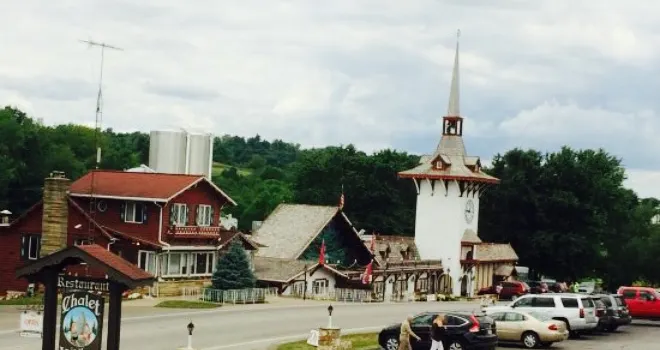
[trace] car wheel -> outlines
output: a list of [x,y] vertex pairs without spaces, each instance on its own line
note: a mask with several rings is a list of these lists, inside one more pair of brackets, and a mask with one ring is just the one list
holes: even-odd
[[537,334],[533,332],[529,331],[524,333],[523,334],[521,340],[525,348],[532,349],[538,347],[540,343],[540,340]]
[[394,337],[391,337],[387,339],[385,345],[385,350],[398,350],[399,346],[399,341],[398,339]]
[[457,340],[453,340],[455,341],[450,342],[448,348],[448,350],[464,350],[465,348],[461,342]]

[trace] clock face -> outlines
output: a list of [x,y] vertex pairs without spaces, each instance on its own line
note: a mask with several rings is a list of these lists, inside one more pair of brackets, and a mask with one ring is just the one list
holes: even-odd
[[475,212],[474,202],[470,199],[468,199],[466,203],[464,214],[465,214],[465,219],[468,224],[470,224],[474,218]]

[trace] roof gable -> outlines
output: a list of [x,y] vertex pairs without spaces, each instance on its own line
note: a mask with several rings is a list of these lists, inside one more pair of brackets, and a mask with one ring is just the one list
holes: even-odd
[[256,256],[275,258],[296,259],[323,229],[334,217],[338,211],[338,207],[298,204],[280,204],[266,219],[258,230],[254,232],[255,240],[267,246],[259,249]]
[[86,197],[90,196],[93,180],[94,188],[94,196],[101,198],[128,199],[167,202],[200,182],[205,182],[232,204],[237,205],[232,199],[218,187],[202,175],[195,175],[115,171],[99,170],[93,170],[74,182],[70,187],[69,191],[70,195]]
[[482,243],[477,246],[475,260],[482,261],[517,261],[518,257],[515,251],[510,244],[488,243]]
[[481,243],[482,241],[474,230],[470,229],[466,229],[462,237],[461,242],[464,243],[474,243],[472,244]]

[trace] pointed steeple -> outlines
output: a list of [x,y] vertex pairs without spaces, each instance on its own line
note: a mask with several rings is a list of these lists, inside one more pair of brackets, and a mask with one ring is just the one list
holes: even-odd
[[459,48],[460,28],[457,32],[457,38],[455,56],[454,64],[452,73],[452,77],[450,89],[449,101],[447,113],[447,117],[460,117],[460,87],[459,64]]

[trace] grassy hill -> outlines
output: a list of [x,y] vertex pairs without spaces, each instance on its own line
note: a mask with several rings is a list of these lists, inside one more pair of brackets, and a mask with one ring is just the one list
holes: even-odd
[[[214,162],[213,164],[212,175],[214,177],[218,176],[226,169],[233,167],[230,165],[218,162]],[[239,175],[244,176],[248,176],[252,173],[252,169],[244,168],[238,168],[237,166],[238,173]]]

